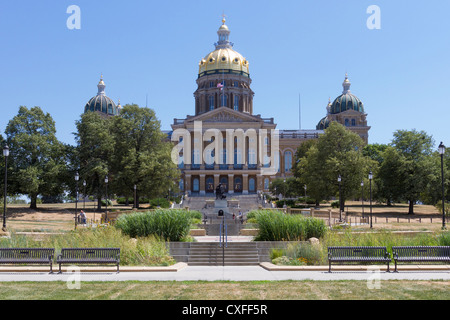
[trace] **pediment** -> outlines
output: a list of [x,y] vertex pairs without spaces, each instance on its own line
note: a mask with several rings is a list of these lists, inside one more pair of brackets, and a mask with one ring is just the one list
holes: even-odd
[[221,122],[219,123],[228,122],[234,122],[232,123],[241,122],[255,122],[259,123],[264,121],[260,117],[254,116],[227,108],[228,107],[222,107],[217,109],[192,117],[187,120],[189,122],[199,121],[206,122]]

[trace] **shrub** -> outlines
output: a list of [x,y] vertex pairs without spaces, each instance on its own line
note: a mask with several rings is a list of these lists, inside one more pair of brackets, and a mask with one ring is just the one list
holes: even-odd
[[327,228],[323,220],[315,218],[304,217],[299,215],[287,215],[279,211],[263,210],[255,212],[255,215],[259,229],[259,233],[255,238],[256,241],[299,241],[308,239],[312,237],[320,238],[325,235]]
[[331,203],[331,207],[334,208],[339,208],[339,201],[334,201]]
[[437,240],[439,246],[450,246],[450,231],[446,231],[438,235]]
[[55,259],[61,248],[65,248],[69,247],[74,248],[105,247],[116,247],[120,248],[120,261],[121,265],[142,265],[146,266],[165,265],[170,265],[176,263],[171,256],[165,242],[154,236],[136,239],[132,239],[114,227],[109,226],[101,228],[82,228],[60,235],[54,235],[46,237],[41,240],[34,240],[30,237],[13,233],[9,239],[0,239],[0,247],[8,247],[55,248]]
[[158,198],[150,200],[150,205],[153,207],[158,207],[158,206],[162,208],[169,208],[170,206],[170,204],[168,200],[164,198]]
[[146,237],[150,235],[155,235],[167,241],[180,241],[188,235],[189,233],[191,221],[191,216],[189,212],[185,210],[165,209],[158,209],[152,212],[138,212],[119,216],[114,226],[131,237]]
[[296,260],[300,260],[304,261],[308,265],[317,265],[321,263],[323,258],[323,251],[321,245],[313,245],[308,242],[299,242],[301,243],[289,244],[286,249],[286,255],[291,258]]

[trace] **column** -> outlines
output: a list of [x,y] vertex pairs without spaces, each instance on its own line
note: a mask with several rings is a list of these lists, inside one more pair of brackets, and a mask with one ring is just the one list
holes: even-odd
[[205,195],[205,191],[206,187],[205,182],[205,174],[200,174],[199,189],[199,194],[201,195]]
[[256,183],[257,183],[256,187],[257,191],[264,192],[263,180],[263,176],[261,174],[257,174],[257,179]]
[[242,193],[244,194],[248,194],[248,187],[249,189],[248,182],[248,174],[242,174],[243,178],[243,186]]
[[229,194],[233,194],[234,192],[234,174],[228,174],[228,192]]

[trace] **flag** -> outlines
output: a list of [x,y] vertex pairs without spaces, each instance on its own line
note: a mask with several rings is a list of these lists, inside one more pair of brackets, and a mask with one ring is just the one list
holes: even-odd
[[217,86],[217,88],[220,88],[220,90],[223,90],[224,85],[222,83],[218,83]]

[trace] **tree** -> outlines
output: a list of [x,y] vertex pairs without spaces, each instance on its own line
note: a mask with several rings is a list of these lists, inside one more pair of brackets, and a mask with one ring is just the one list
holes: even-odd
[[56,133],[55,124],[50,114],[44,112],[38,107],[29,109],[21,105],[18,113],[8,124],[5,132],[10,150],[10,160],[7,161],[11,164],[10,176],[11,177],[9,189],[14,193],[28,195],[31,201],[30,208],[36,209],[37,199],[38,195],[44,194],[48,196],[60,195],[63,191],[63,187],[61,183],[61,176],[65,169],[64,154],[64,149],[62,144],[56,139]]
[[433,159],[433,150],[434,142],[431,136],[429,136],[423,131],[414,130],[409,131],[405,130],[399,130],[394,133],[394,136],[389,148],[383,153],[384,161],[379,172],[382,192],[389,198],[397,200],[407,200],[409,204],[408,214],[414,214],[414,205],[420,198],[421,193],[424,192],[431,181],[436,181],[439,170],[437,166],[437,161]]
[[146,108],[141,108],[137,105],[124,105],[119,116],[112,118],[112,132],[115,148],[112,160],[111,169],[114,175],[114,180],[112,184],[112,188],[116,193],[126,197],[132,197],[134,193],[134,186],[137,185],[137,194],[143,194],[147,196],[156,196],[167,195],[169,188],[175,192],[178,184],[174,183],[179,176],[177,166],[171,161],[171,153],[172,145],[170,141],[166,141],[166,135],[160,131],[160,123],[152,109]]
[[[76,122],[77,131],[75,137],[77,144],[77,152],[78,160],[73,159],[74,163],[79,164],[80,181],[86,180],[86,193],[94,196],[97,200],[97,210],[101,209],[101,198],[106,195],[105,177],[110,174],[111,159],[114,152],[114,140],[111,131],[111,122],[109,118],[102,116],[95,112],[87,112],[81,116],[81,119]],[[111,177],[110,181],[114,181],[114,177]]]
[[302,158],[296,159],[297,164],[295,174],[303,184],[306,184],[308,188],[308,195],[314,199],[317,206],[320,200],[327,199],[332,196],[338,195],[339,189],[338,176],[340,175],[342,180],[340,198],[341,198],[340,209],[344,210],[345,200],[356,194],[359,194],[360,186],[361,182],[370,170],[376,168],[376,162],[365,156],[362,153],[364,142],[358,135],[348,130],[343,126],[336,122],[332,122],[323,135],[320,136],[316,145],[312,144]]

